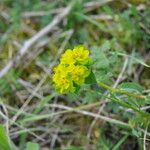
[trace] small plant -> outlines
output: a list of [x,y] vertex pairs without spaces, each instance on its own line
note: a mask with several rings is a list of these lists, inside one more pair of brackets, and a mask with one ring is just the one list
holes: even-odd
[[81,86],[85,81],[86,77],[88,77],[90,73],[89,64],[91,60],[89,57],[89,50],[87,49],[83,46],[78,46],[73,49],[74,50],[69,49],[63,54],[60,60],[60,64],[56,67],[55,66],[54,71],[53,82],[54,80],[56,90],[62,94],[70,92],[75,92],[76,90],[76,86]]
[[[140,110],[140,107],[146,104],[147,102],[147,97],[141,94],[139,90],[141,88],[139,84],[128,82],[123,83],[118,87],[120,88],[114,88],[102,82],[98,81],[97,80],[93,70],[92,69],[93,64],[94,60],[91,59],[89,53],[91,52],[84,46],[78,46],[73,49],[74,50],[68,49],[62,55],[60,59],[60,63],[54,69],[54,73],[53,77],[54,85],[57,91],[62,94],[73,93],[77,94],[78,96],[80,93],[80,88],[82,92],[82,86],[87,85],[85,84],[91,85],[98,86],[97,90],[91,89],[89,90],[95,92],[102,97],[107,99],[111,102],[117,103],[121,106],[126,108],[131,109],[137,113],[140,116],[145,118],[145,123],[143,118],[143,125],[148,123],[147,122],[146,118],[150,120],[150,114],[144,111]],[[104,94],[104,89],[110,91],[109,95]]]

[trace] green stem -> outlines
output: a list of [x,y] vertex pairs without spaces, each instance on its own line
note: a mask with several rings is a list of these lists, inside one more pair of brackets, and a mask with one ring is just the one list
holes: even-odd
[[99,82],[98,84],[102,87],[114,93],[118,93],[123,94],[127,96],[130,96],[135,98],[144,100],[145,98],[145,96],[134,93],[132,93],[125,91],[115,88],[109,87],[111,86],[104,84],[106,83]]

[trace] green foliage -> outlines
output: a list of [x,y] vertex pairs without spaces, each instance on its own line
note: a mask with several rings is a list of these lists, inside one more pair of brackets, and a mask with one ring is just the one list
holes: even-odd
[[5,130],[4,126],[2,125],[0,125],[0,149],[3,150],[12,150],[11,147],[10,141]]
[[107,40],[107,42],[103,44],[101,48],[95,47],[91,48],[91,57],[93,61],[93,70],[95,74],[97,81],[105,81],[109,80],[110,75],[109,72],[109,61],[104,52],[105,51],[109,49],[109,45]]
[[112,148],[113,144],[110,140],[105,137],[105,135],[100,135],[102,136],[98,139],[97,146],[98,149],[108,150]]
[[150,104],[150,94],[146,96],[146,103],[149,104]]
[[132,61],[133,64],[140,64],[146,67],[150,67],[149,65],[144,62],[141,58],[137,58],[140,56],[135,56],[135,52],[133,50],[132,55],[128,55],[120,52],[115,52],[116,55],[121,56],[125,56],[131,59],[129,60]]
[[142,93],[142,92],[144,89],[142,86],[136,83],[132,82],[126,82],[119,85],[120,90],[121,89],[129,92],[135,92]]
[[76,1],[73,7],[72,11],[69,15],[68,18],[68,22],[67,26],[68,28],[72,28],[75,27],[76,22],[80,22],[79,23],[83,22],[83,19],[82,18],[75,15],[75,14],[81,12],[79,13],[83,13],[83,0],[76,0]]
[[42,99],[41,100],[38,104],[38,105],[34,111],[32,112],[35,114],[39,113],[45,106],[48,102],[52,100],[57,94],[55,93],[51,95],[49,95],[47,96]]
[[96,78],[92,70],[90,74],[86,79],[85,82],[87,84],[96,84],[97,83]]
[[92,55],[91,53],[92,56],[91,56],[94,62],[93,66],[94,66],[95,69],[108,69],[109,65],[109,62],[104,52],[105,48],[106,48],[105,45],[101,45],[103,46],[101,48],[95,47],[92,48],[92,53],[91,51]]
[[140,131],[133,129],[132,132],[133,135],[139,138],[140,138],[142,134],[141,131]]
[[84,97],[83,100],[84,103],[92,103],[92,102],[100,100],[100,94],[99,96],[98,92],[89,90],[89,91],[86,92]]
[[[96,149],[109,150],[115,150],[124,149],[129,146],[132,149],[142,149],[144,133],[147,129],[148,136],[150,131],[149,124],[150,115],[149,111],[150,97],[149,89],[150,85],[149,75],[150,71],[150,63],[148,58],[150,45],[150,5],[148,1],[144,0],[140,0],[114,1],[108,2],[104,0],[100,1],[80,0],[76,0],[74,4],[72,11],[49,33],[32,46],[24,56],[19,65],[15,66],[2,78],[0,78],[0,100],[3,100],[0,107],[0,111],[8,117],[9,128],[11,136],[9,138],[4,128],[4,125],[0,125],[0,150],[17,150],[15,149],[35,150],[46,149],[52,143],[45,143],[36,137],[54,140],[54,145],[52,149],[57,150],[73,150],[83,150],[87,144]],[[57,0],[53,1],[29,0],[0,0],[0,9],[1,13],[0,18],[0,70],[6,65],[9,60],[15,58],[16,54],[25,41],[29,39],[48,24],[52,22],[56,15],[62,12],[64,7],[72,2],[68,0]],[[52,78],[53,68],[50,67],[57,63],[60,55],[65,49],[73,47],[80,44],[85,45],[90,51],[90,55],[93,61],[88,66],[91,70],[91,74],[87,77],[84,85],[80,87],[76,85],[76,92],[63,95],[56,94],[53,87]],[[90,137],[88,142],[87,135],[93,122],[93,118],[87,115],[86,117],[81,113],[77,113],[77,110],[84,111],[97,115],[100,108],[102,119],[97,119],[92,129]],[[62,108],[55,108],[56,104],[67,106],[76,110],[74,111],[66,110]],[[19,115],[14,124],[10,119],[19,113]],[[30,14],[35,13],[35,16],[29,17],[23,16],[26,12]],[[95,137],[95,128],[100,130],[99,137]],[[120,126],[117,121],[125,122],[125,126]],[[123,72],[122,71],[126,59],[128,61]],[[19,79],[23,81],[24,85],[20,86]],[[29,103],[20,111],[20,110],[28,101]],[[39,16],[39,12],[43,12],[43,14]],[[47,75],[46,80],[42,77]],[[116,85],[116,83],[119,76],[119,81]],[[147,138],[145,146],[149,140]],[[108,119],[104,121],[103,117]],[[35,143],[27,141],[36,141]],[[1,117],[0,121],[4,121]],[[57,135],[55,141],[55,134]]]
[[40,150],[39,144],[31,142],[28,142],[26,148],[26,150]]
[[72,102],[74,102],[79,98],[78,94],[74,93],[68,93],[67,95],[68,99]]
[[116,143],[118,144],[114,145],[115,146],[111,149],[114,150],[118,150],[123,143],[128,137],[130,135],[125,135]]
[[19,76],[19,71],[17,74],[15,70],[11,70],[7,75],[8,76],[3,77],[5,78],[0,79],[0,96],[2,96],[8,94],[13,94],[11,93],[15,91],[12,90],[17,90],[21,87],[17,80]]

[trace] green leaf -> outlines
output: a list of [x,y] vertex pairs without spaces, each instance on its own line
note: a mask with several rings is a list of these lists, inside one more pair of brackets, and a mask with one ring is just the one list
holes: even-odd
[[36,108],[33,113],[36,114],[40,112],[43,108],[43,106],[44,108],[46,104],[50,101],[56,96],[58,95],[55,93],[52,94],[47,96],[46,96],[43,98],[41,100]]
[[111,48],[111,44],[109,40],[108,40],[104,41],[104,42],[101,47],[102,50],[105,51],[109,50]]
[[111,60],[110,62],[106,55],[106,52],[104,52],[110,48],[110,43],[107,41],[105,41],[103,45],[101,47],[97,47],[95,46],[91,48],[91,57],[93,61],[93,63],[92,67],[93,71],[95,74],[95,76],[97,81],[102,81],[106,82],[109,81],[111,75],[110,64]]
[[112,150],[118,150],[128,137],[130,135],[126,134],[128,135],[124,135],[113,148]]
[[[119,90],[120,88],[123,92],[124,91],[132,93],[142,93],[142,92],[144,89],[142,86],[137,83],[133,82],[125,82],[127,83],[123,83],[119,86]],[[145,105],[146,101],[141,100],[137,100],[137,98],[135,98],[128,96],[128,103],[137,107],[141,107]]]
[[75,82],[73,83],[75,88],[75,92],[73,93],[78,94],[79,93],[81,86],[77,84]]
[[144,89],[142,86],[134,82],[125,82],[127,83],[123,83],[119,85],[119,88],[126,91],[131,92],[142,92]]
[[96,91],[88,90],[90,91],[85,92],[85,97],[83,98],[83,102],[86,103],[91,103],[95,101],[99,100],[100,96],[98,92]]
[[79,100],[79,98],[78,94],[74,93],[68,93],[67,95],[68,99],[72,102],[76,101],[78,98]]
[[38,143],[28,142],[26,148],[26,150],[40,150],[39,144]]
[[140,138],[142,134],[141,131],[138,131],[134,129],[133,128],[132,133],[133,135],[139,138],[139,136]]
[[93,72],[91,71],[90,75],[85,79],[85,83],[88,84],[96,84],[97,83],[96,78]]
[[10,142],[4,127],[1,125],[0,126],[0,150],[12,150],[10,144]]
[[115,102],[124,107],[129,108],[136,112],[144,118],[142,119],[147,118],[145,119],[150,119],[150,114],[147,112],[141,110],[137,108],[137,107],[126,102],[121,100],[115,96],[115,95],[111,93],[111,97],[109,98],[110,97],[106,97],[108,98],[114,102]]
[[109,61],[106,56],[104,52],[106,49],[110,47],[111,46],[107,43],[109,42],[104,43],[101,48],[95,46],[92,48],[91,49],[91,57],[93,61],[93,67],[96,69],[103,69],[107,70],[109,67]]
[[150,104],[150,95],[149,93],[146,97],[146,103],[149,104]]

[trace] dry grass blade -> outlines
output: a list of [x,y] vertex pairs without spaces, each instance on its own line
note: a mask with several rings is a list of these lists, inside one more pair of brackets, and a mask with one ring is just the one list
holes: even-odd
[[25,54],[31,47],[34,44],[41,38],[47,34],[59,23],[60,23],[63,18],[68,15],[72,7],[72,5],[70,5],[64,9],[62,13],[58,14],[53,20],[52,22],[42,29],[32,37],[26,41],[25,41],[23,46],[22,47],[19,51],[17,55],[14,59],[9,61],[7,65],[6,63],[6,65],[0,72],[0,78],[2,78],[14,65],[18,65],[21,59]]

